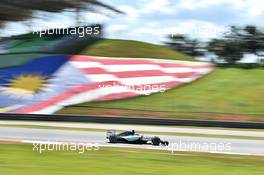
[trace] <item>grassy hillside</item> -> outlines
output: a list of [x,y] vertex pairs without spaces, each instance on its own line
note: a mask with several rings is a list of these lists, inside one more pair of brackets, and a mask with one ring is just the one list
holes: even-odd
[[146,43],[137,41],[124,40],[108,39],[103,39],[105,40],[101,40],[94,44],[90,46],[80,54],[87,55],[102,56],[119,57],[123,57],[142,58],[154,58],[167,59],[188,60],[192,60],[192,57],[186,55],[172,50],[163,46]]
[[[208,119],[246,120],[260,121],[264,121],[264,92],[264,69],[250,69],[252,70],[233,68],[217,68],[213,73],[193,83],[177,88],[168,91],[164,93],[160,93],[149,96],[145,96],[121,100],[95,103],[87,103],[76,106],[68,107],[58,113],[62,113],[95,114],[95,113],[107,115],[115,114],[132,116],[159,117],[191,118]],[[227,113],[234,113],[239,115],[230,115]],[[128,109],[140,110],[144,111],[134,111]],[[225,114],[211,114],[216,112]],[[102,109],[100,108],[110,108],[108,109]],[[109,110],[112,108],[116,110]],[[159,112],[152,112],[154,111],[161,111]]]
[[27,63],[27,62],[39,57],[46,56],[48,56],[48,54],[29,53],[27,54],[8,54],[10,55],[6,54],[0,55],[0,69],[3,68],[14,66],[16,66]]

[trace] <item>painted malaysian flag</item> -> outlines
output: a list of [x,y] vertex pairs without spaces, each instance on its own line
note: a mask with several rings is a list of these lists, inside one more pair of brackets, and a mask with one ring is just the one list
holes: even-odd
[[153,93],[162,93],[171,88],[178,86],[182,84],[191,82],[210,72],[213,68],[211,64],[198,62],[177,61],[175,60],[127,58],[111,58],[88,56],[68,56],[60,55],[58,56],[50,56],[38,58],[23,65],[16,67],[0,69],[0,112],[18,113],[27,114],[51,114],[67,106],[85,102],[96,101],[101,101],[119,99],[144,95],[149,95]]

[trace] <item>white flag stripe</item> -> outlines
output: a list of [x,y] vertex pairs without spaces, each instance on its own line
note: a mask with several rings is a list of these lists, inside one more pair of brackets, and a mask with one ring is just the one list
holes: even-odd
[[86,76],[88,79],[94,81],[92,82],[97,82],[112,81],[118,81],[119,79],[119,78],[111,74],[87,74]]
[[86,61],[85,62],[81,61],[70,61],[70,63],[77,67],[81,69],[84,68],[91,68],[104,66],[102,64],[98,62]]

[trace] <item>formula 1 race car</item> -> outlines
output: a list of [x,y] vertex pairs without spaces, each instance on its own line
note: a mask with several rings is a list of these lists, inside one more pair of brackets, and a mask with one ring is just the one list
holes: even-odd
[[157,146],[161,145],[166,146],[170,145],[168,141],[164,141],[162,140],[158,137],[157,136],[151,137],[144,136],[136,133],[135,132],[134,130],[130,131],[126,131],[118,134],[117,135],[115,130],[107,130],[106,138],[108,139],[110,143],[124,143],[141,144],[151,144]]

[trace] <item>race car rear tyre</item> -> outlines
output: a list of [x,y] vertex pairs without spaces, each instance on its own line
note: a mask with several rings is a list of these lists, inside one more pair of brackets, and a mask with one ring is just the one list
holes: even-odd
[[164,141],[164,146],[168,146],[169,144],[169,142],[168,141]]
[[109,142],[112,143],[117,143],[117,137],[113,135],[109,137]]
[[157,146],[159,146],[161,142],[160,138],[158,137],[154,137],[152,140],[152,145]]

